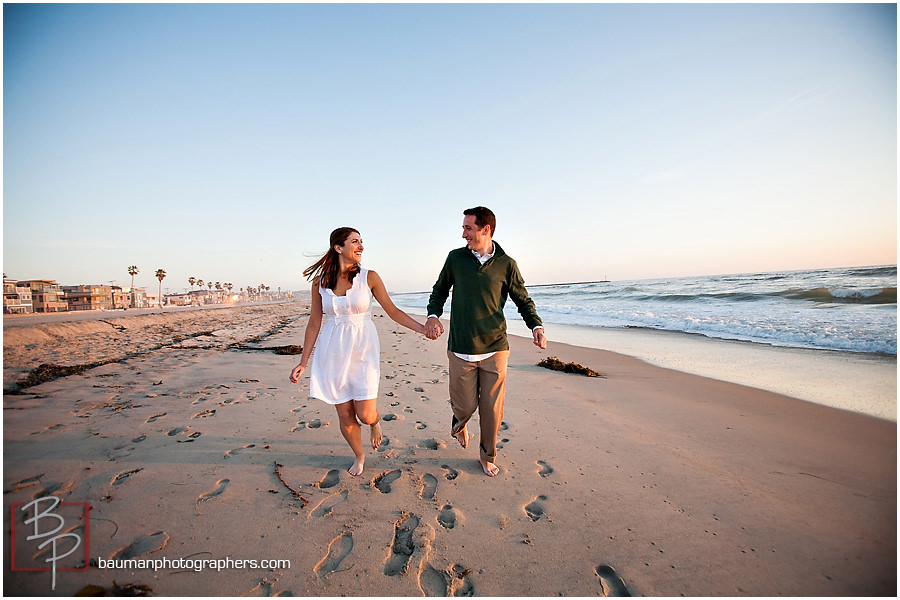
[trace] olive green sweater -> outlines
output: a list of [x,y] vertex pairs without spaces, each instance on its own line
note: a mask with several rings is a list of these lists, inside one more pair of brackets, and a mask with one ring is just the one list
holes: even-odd
[[512,299],[529,329],[543,325],[527,292],[523,279],[515,261],[494,241],[494,255],[483,266],[467,246],[450,252],[433,288],[427,308],[427,314],[441,317],[446,300],[452,288],[451,311],[448,346],[451,352],[466,354],[482,354],[509,349],[503,308],[508,297]]

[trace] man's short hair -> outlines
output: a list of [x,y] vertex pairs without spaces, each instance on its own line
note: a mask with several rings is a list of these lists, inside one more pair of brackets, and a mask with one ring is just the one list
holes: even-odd
[[478,206],[463,211],[464,216],[475,216],[475,225],[482,229],[486,225],[490,225],[491,231],[491,236],[495,235],[496,227],[496,218],[493,212],[487,208],[482,206]]

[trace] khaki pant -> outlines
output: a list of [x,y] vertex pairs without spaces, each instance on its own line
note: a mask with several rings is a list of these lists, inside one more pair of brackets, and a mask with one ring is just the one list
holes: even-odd
[[452,352],[448,351],[450,380],[449,384],[451,409],[453,413],[451,435],[456,435],[463,429],[477,409],[479,414],[480,430],[480,455],[482,460],[494,462],[496,458],[497,435],[502,422],[505,393],[505,385],[509,351],[497,352],[487,359],[476,362],[469,362],[459,358]]

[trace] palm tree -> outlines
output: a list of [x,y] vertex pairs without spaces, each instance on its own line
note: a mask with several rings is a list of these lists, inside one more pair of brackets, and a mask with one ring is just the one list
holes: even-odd
[[158,277],[159,283],[159,307],[162,308],[161,285],[162,281],[166,276],[166,271],[162,269],[157,269],[156,274],[157,279]]
[[134,281],[134,276],[140,272],[137,266],[132,265],[128,267],[128,273],[132,276],[131,285],[131,307],[134,308],[135,306]]
[[191,305],[193,305],[194,298],[193,295],[193,287],[194,285],[197,281],[195,277],[192,276],[188,278],[188,281],[191,287]]

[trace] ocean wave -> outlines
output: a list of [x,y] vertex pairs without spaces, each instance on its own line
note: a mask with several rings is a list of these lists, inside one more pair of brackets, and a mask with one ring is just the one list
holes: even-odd
[[851,276],[864,276],[868,277],[889,276],[897,277],[897,265],[888,265],[886,266],[864,267],[851,268],[847,270],[847,274]]
[[624,300],[651,303],[663,302],[681,304],[698,302],[705,303],[710,302],[737,303],[770,301],[774,299],[841,304],[897,304],[897,287],[873,288],[831,288],[827,287],[807,288],[793,288],[771,291],[739,291],[684,293],[651,293],[632,286],[616,290],[597,291],[568,290],[564,292],[539,291],[531,294],[535,301],[551,301],[552,299],[565,297],[569,302],[579,300],[587,302],[606,300]]
[[850,288],[832,289],[825,287],[810,289],[791,289],[776,293],[773,295],[792,299],[828,303],[880,304],[897,304],[897,287],[866,289],[854,289]]

